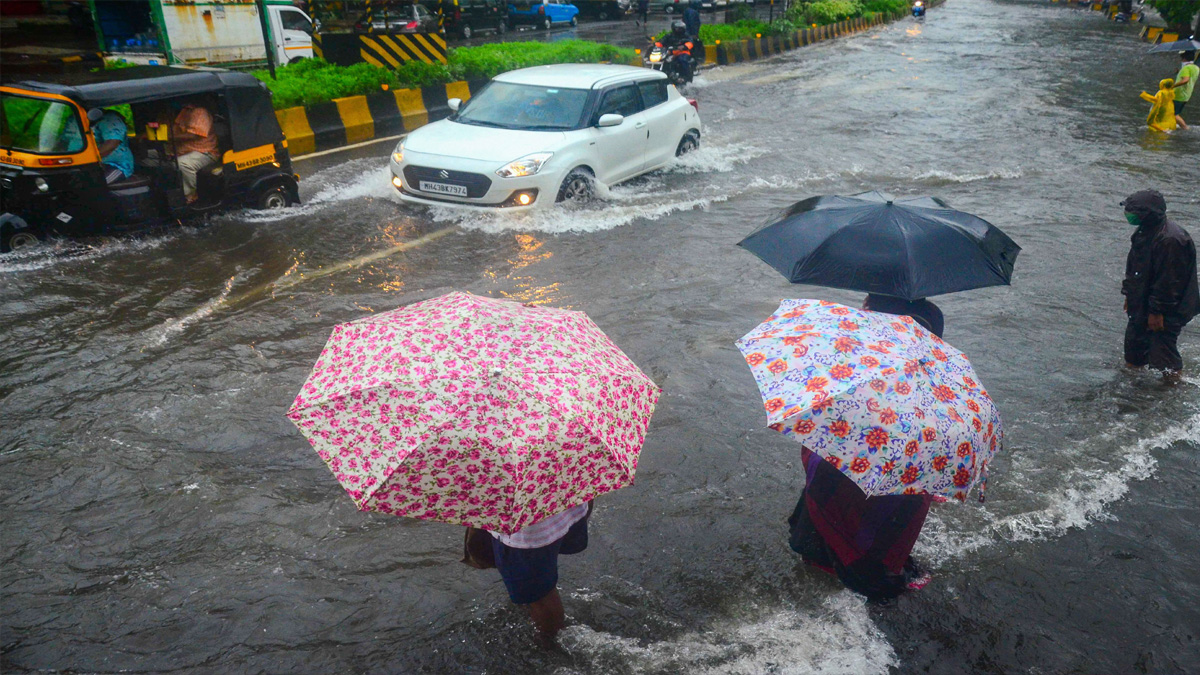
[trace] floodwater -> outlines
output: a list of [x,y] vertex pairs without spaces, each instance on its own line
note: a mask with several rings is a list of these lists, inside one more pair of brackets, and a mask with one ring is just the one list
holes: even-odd
[[[908,21],[764,62],[707,71],[695,88],[706,124],[703,150],[670,170],[611,190],[602,206],[528,216],[431,212],[398,204],[378,156],[307,165],[305,206],[272,216],[238,213],[164,235],[78,247],[63,243],[0,260],[0,495],[3,554],[0,640],[4,671],[363,673],[953,673],[1196,672],[1200,659],[1199,379],[1171,388],[1122,367],[1120,281],[1129,233],[1117,201],[1140,187],[1160,188],[1178,221],[1200,236],[1200,131],[1158,138],[1145,132],[1139,91],[1174,73],[1172,57],[1146,55],[1134,29],[1060,6],[953,0],[919,24]],[[787,547],[785,521],[803,484],[797,446],[766,429],[755,384],[732,344],[788,296],[859,302],[857,295],[790,284],[735,243],[778,209],[808,195],[869,190],[938,195],[997,224],[1024,246],[1012,286],[941,297],[949,341],[967,353],[1004,414],[1008,437],[992,473],[986,504],[938,505],[916,549],[936,573],[928,589],[883,606],[871,605],[801,565]],[[460,565],[461,528],[359,512],[284,415],[334,324],[453,290],[585,310],[664,390],[633,486],[598,500],[587,553],[563,559],[560,583],[571,624],[555,651],[535,648],[523,613],[509,603],[497,575]],[[1184,358],[1200,368],[1200,325],[1182,339]]]

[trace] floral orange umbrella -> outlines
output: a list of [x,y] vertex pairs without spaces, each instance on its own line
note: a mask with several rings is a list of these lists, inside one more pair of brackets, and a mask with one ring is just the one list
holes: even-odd
[[772,316],[737,342],[760,388],[770,427],[797,440],[848,476],[869,496],[925,493],[964,500],[977,483],[986,481],[986,469],[1003,440],[1000,414],[964,355],[907,317],[865,311],[818,300],[784,300]]
[[633,482],[640,451],[660,389],[583,313],[453,293],[336,327],[288,414],[361,509],[465,525],[508,533]]

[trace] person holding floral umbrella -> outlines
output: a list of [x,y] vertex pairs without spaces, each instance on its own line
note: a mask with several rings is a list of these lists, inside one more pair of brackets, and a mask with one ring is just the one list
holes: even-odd
[[926,585],[930,576],[910,556],[932,502],[952,497],[963,502],[974,485],[985,480],[986,470],[1002,438],[1000,415],[964,356],[922,326],[930,320],[858,310],[822,301],[786,300],[768,320],[737,342],[762,392],[770,427],[801,442],[807,485],[791,518],[789,543],[809,564],[836,575],[848,587],[872,599],[886,599]]
[[550,638],[563,626],[563,607],[556,591],[558,555],[581,552],[587,546],[587,515],[595,496],[632,484],[645,435],[661,390],[582,312],[534,306],[456,292],[337,326],[288,414],[360,509],[471,527],[465,547],[470,556],[473,533],[485,539],[495,561],[463,561],[478,567],[497,566],[514,603],[527,606],[538,630]]

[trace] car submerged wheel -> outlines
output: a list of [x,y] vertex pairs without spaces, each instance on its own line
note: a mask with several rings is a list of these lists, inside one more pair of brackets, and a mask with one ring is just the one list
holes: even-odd
[[469,24],[464,24],[461,28],[460,32],[463,39],[469,40],[472,36],[472,30]]
[[557,196],[556,202],[582,203],[592,199],[595,192],[595,182],[594,175],[588,170],[584,168],[576,168],[565,177]]
[[577,16],[573,16],[570,20],[570,26],[575,28],[578,24],[578,20]]
[[680,141],[676,153],[676,157],[680,157],[687,154],[691,153],[699,148],[699,136],[694,132],[688,132]]
[[543,20],[540,27],[544,30],[550,30],[552,27],[552,20],[548,17]]
[[503,35],[508,31],[508,26],[506,21],[501,21],[497,27],[497,34]]
[[266,189],[259,194],[255,201],[255,208],[262,210],[267,210],[284,208],[289,205],[289,200],[286,192],[283,186],[275,186]]

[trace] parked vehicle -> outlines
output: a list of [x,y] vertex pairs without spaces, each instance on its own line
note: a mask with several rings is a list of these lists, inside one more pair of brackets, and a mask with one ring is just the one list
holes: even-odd
[[575,5],[579,8],[581,16],[593,18],[600,20],[620,19],[624,17],[629,10],[631,5],[630,0],[573,0]]
[[[200,3],[169,0],[93,0],[96,33],[101,50],[107,58],[148,65],[201,65],[237,68],[260,67],[266,63],[266,52],[257,6],[252,2]],[[299,59],[312,57],[312,36],[314,25],[310,17],[287,0],[266,0],[268,27],[277,63],[281,65]]]
[[[154,66],[141,66],[95,73],[73,73],[56,76],[54,80],[26,81],[0,86],[0,197],[0,252],[27,246],[48,235],[77,236],[104,235],[137,230],[204,213],[245,207],[278,208],[300,202],[285,140],[272,109],[270,94],[262,83],[247,73]],[[170,124],[183,104],[201,105],[212,112],[220,162],[197,173],[197,203],[186,204]],[[131,121],[129,142],[136,170],[131,177],[106,185],[96,140],[89,124],[87,110],[127,105]]]
[[911,11],[914,18],[923,19],[926,13],[926,8],[923,0],[917,0],[913,3]]
[[532,25],[539,29],[548,29],[557,24],[577,25],[579,10],[575,5],[559,0],[531,0],[522,4],[509,3],[508,8],[509,27],[523,24]]
[[395,147],[390,163],[392,182],[405,202],[429,205],[455,205],[520,209],[548,205],[558,201],[585,201],[593,197],[596,181],[609,186],[659,168],[699,146],[701,125],[696,103],[681,96],[663,73],[631,66],[566,64],[523,69],[500,74],[468,102],[453,98],[448,103],[454,115],[416,130]]
[[[437,15],[432,13],[422,5],[416,4],[389,5],[381,3],[379,8],[373,14],[371,25],[374,33],[435,33],[439,31],[439,24]],[[362,33],[368,33],[367,14],[362,14],[354,25],[355,32]]]
[[508,27],[507,12],[507,3],[502,0],[457,0],[451,12],[446,15],[443,25],[447,35],[458,35],[465,39],[469,39],[479,31],[493,31],[498,34],[506,33]]

